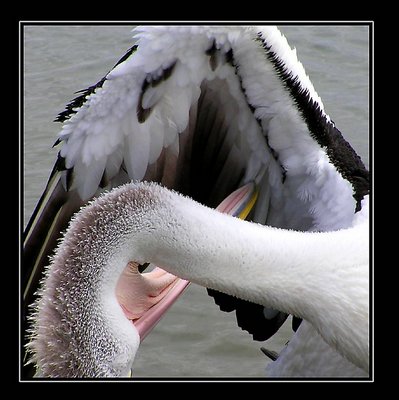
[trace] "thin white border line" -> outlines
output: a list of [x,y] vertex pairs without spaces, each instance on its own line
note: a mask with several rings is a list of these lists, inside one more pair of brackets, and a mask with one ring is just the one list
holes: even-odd
[[143,23],[160,24],[164,23],[168,24],[173,23],[186,25],[191,24],[237,24],[241,25],[246,24],[263,24],[261,23],[270,24],[288,24],[311,25],[315,24],[319,25],[321,24],[330,25],[339,24],[337,25],[346,24],[360,25],[365,24],[374,24],[374,21],[370,20],[335,20],[331,21],[327,20],[321,20],[317,21],[309,20],[294,20],[290,21],[284,20],[249,20],[245,21],[233,20],[223,20],[211,21],[207,20],[191,21],[167,20],[125,20],[121,21],[93,20],[48,20],[50,21],[42,20],[20,20],[19,24],[30,24],[28,23],[37,24],[80,24],[132,24]]
[[[124,379],[114,379],[94,380],[90,379],[78,380],[58,380],[55,382],[86,383],[101,383],[105,382],[116,383],[124,382],[128,383],[137,382],[145,383],[162,382],[226,382],[230,383],[237,382],[278,382],[330,382],[334,383],[343,382],[374,382],[375,367],[374,348],[374,323],[371,323],[372,338],[371,349],[372,355],[371,360],[372,364],[371,373],[368,377],[363,378],[335,379],[289,379],[253,378],[245,378],[239,377],[230,379],[214,377],[214,379],[195,377],[189,380],[182,379],[178,377],[174,378],[157,378],[145,377],[139,378],[135,381]],[[359,26],[363,24],[371,24],[372,28],[371,35],[371,48],[369,42],[369,48],[371,68],[371,75],[369,70],[370,84],[372,88],[370,103],[371,108],[369,116],[372,115],[372,123],[369,128],[369,136],[371,147],[369,152],[372,168],[371,173],[374,178],[374,93],[374,21],[291,21],[284,22],[278,21],[244,21],[244,23],[257,22],[255,23],[266,22],[269,24],[275,24],[284,25],[284,23],[293,24],[300,22],[300,25],[304,25],[309,22],[309,25],[322,23],[323,25],[348,24],[352,22]],[[21,101],[23,97],[22,90],[23,69],[22,60],[22,51],[21,44],[23,37],[23,25],[31,23],[37,25],[41,23],[46,25],[55,24],[67,24],[74,23],[78,24],[104,23],[114,23],[118,25],[126,24],[127,25],[148,22],[152,23],[173,22],[187,23],[184,21],[19,21],[18,44],[19,77],[18,86],[19,109],[18,112],[19,119],[18,123],[19,135],[18,139],[19,149],[22,149],[22,112]],[[19,240],[18,255],[19,265],[18,274],[19,278],[18,299],[20,313],[18,318],[19,334],[19,369],[18,374],[20,383],[39,383],[48,380],[38,378],[34,379],[30,378],[22,378],[21,374],[23,366],[21,342],[22,335],[21,318],[21,272],[22,254],[21,250],[22,240],[21,229],[19,229]],[[372,200],[371,215],[372,215],[370,228],[372,253],[374,256],[374,236],[372,233],[374,226],[374,179],[372,179],[371,192]],[[23,171],[21,151],[19,151],[18,158],[19,165],[18,184],[19,191],[18,195],[19,205],[22,206],[22,175]],[[371,305],[373,317],[374,315],[374,263],[371,258],[370,263],[372,280],[371,291],[373,294]],[[21,209],[18,215],[19,228],[22,227]],[[196,23],[208,22],[213,23],[217,23],[220,21],[192,21]],[[221,22],[233,23],[237,21],[222,21]]]

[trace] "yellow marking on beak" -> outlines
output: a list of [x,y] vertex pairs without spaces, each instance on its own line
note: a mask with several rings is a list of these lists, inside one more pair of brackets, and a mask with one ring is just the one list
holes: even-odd
[[254,184],[253,190],[249,197],[247,201],[246,200],[247,203],[241,211],[237,216],[239,218],[245,220],[253,208],[255,204],[258,197],[259,191],[255,185]]

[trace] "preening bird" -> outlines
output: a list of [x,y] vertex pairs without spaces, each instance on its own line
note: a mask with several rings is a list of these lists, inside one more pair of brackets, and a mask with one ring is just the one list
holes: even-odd
[[[236,310],[238,323],[259,339],[267,338],[276,331],[289,313],[305,319],[288,346],[270,368],[269,374],[318,376],[323,365],[331,376],[368,374],[368,231],[367,227],[369,183],[368,172],[361,160],[330,119],[295,53],[276,27],[173,27],[136,27],[136,43],[103,79],[76,98],[57,119],[64,124],[56,143],[62,145],[45,191],[27,227],[24,245],[24,292],[25,306],[31,303],[49,253],[74,212],[96,194],[133,180],[154,181],[192,198],[195,202],[154,185],[123,186],[98,199],[76,217],[52,261],[33,317],[36,322],[44,316],[54,323],[53,338],[43,335],[34,322],[31,346],[41,374],[52,376],[102,376],[126,374],[131,367],[138,341],[136,332],[117,300],[115,290],[120,274],[130,262],[159,264],[168,271],[207,287],[222,311]],[[258,190],[256,203],[252,205],[249,217],[252,223],[240,221],[211,210],[237,189],[252,182]],[[53,285],[60,260],[69,265],[63,285]],[[49,311],[44,305],[48,289],[64,305]],[[45,368],[38,342],[51,344],[51,362]],[[146,248],[135,248],[141,234],[145,238]],[[64,258],[69,251],[77,256],[73,265]],[[89,303],[72,301],[84,292]],[[57,358],[57,344],[62,343],[64,357]],[[268,319],[264,308],[277,311]],[[117,267],[109,269],[108,256]],[[233,259],[227,267],[226,251]],[[132,221],[132,227],[126,230],[126,221]],[[87,255],[93,264],[83,261]],[[124,247],[129,242],[130,253]]]

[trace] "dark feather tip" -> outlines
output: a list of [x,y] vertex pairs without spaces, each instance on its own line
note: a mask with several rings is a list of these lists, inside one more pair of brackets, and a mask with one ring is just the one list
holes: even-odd
[[260,349],[263,353],[264,354],[273,361],[277,360],[277,359],[279,356],[280,355],[276,352],[272,350],[267,349],[263,347],[260,348]]

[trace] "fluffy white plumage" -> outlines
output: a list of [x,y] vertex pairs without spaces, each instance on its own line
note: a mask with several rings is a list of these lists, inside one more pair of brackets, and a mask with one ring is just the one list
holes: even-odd
[[[269,216],[271,222],[278,226],[292,226],[292,222],[301,218],[302,212],[297,203],[312,203],[315,220],[314,230],[337,229],[347,226],[353,214],[352,208],[345,205],[353,203],[352,188],[349,182],[344,181],[320,146],[309,136],[309,131],[292,99],[270,63],[265,63],[265,54],[255,39],[259,32],[284,63],[294,76],[298,76],[301,86],[309,91],[311,97],[323,111],[323,106],[295,53],[276,27],[170,27],[142,27],[135,30],[138,49],[134,55],[114,68],[107,76],[103,86],[87,97],[87,101],[64,125],[59,137],[67,138],[60,153],[65,159],[67,168],[74,166],[75,184],[82,198],[86,199],[95,193],[105,168],[108,180],[113,180],[123,160],[130,178],[139,180],[144,177],[147,167],[157,159],[163,148],[175,142],[179,134],[187,128],[190,109],[200,96],[200,85],[204,80],[225,82],[228,90],[241,112],[226,111],[226,120],[237,118],[237,126],[241,137],[246,137],[249,150],[258,162],[246,172],[246,181],[257,179],[260,163],[268,168],[272,193],[290,192],[285,197],[292,200],[284,202],[284,210],[279,209],[279,202],[274,201]],[[140,98],[143,81],[159,77],[162,70],[175,64],[174,70],[169,79],[146,91],[142,103],[144,108],[156,105],[144,125],[138,122],[136,111]],[[239,71],[247,100],[243,95],[234,70],[228,63],[221,63],[213,72],[209,67],[209,57],[206,53],[215,41],[215,47],[226,52],[232,49]],[[291,179],[282,187],[279,167],[272,162],[262,134],[247,105],[247,101],[257,109],[254,114],[261,122],[263,128],[267,127],[269,144],[279,155],[279,159],[286,169]],[[340,193],[338,200],[334,195],[334,204],[329,204],[331,193],[335,193],[338,185]]]
[[[44,376],[119,376],[127,373],[139,345],[135,329],[126,320],[114,294],[119,275],[130,260],[160,264],[168,271],[186,280],[301,317],[310,323],[303,322],[292,342],[268,371],[273,376],[364,376],[369,372],[368,310],[369,306],[368,285],[368,220],[360,220],[350,228],[333,232],[299,232],[263,226],[233,218],[197,203],[192,200],[154,184],[142,183],[124,185],[99,198],[84,209],[74,218],[54,259],[39,301],[35,321],[35,335],[31,346],[34,350],[35,360]],[[55,347],[52,353],[45,349],[49,343]],[[72,323],[75,332],[64,333]],[[65,339],[58,343],[56,339],[64,335]]]

